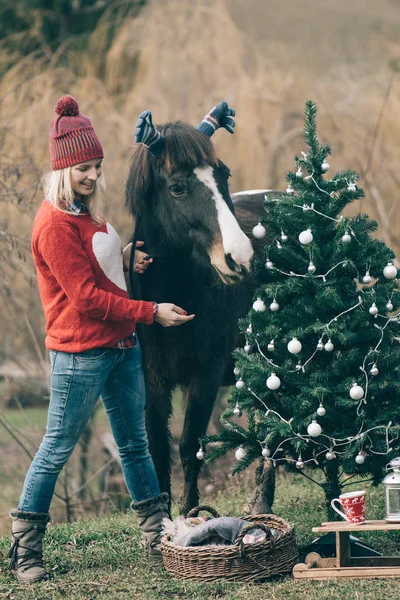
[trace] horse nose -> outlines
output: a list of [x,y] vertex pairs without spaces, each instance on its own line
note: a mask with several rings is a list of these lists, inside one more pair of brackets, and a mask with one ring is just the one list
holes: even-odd
[[237,274],[240,278],[244,278],[248,273],[248,269],[243,265],[238,264],[232,257],[231,254],[225,254],[225,259],[226,263],[230,270]]

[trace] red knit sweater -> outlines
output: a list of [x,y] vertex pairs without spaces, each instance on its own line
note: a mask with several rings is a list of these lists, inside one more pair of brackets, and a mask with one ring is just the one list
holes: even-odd
[[123,269],[121,239],[110,224],[98,225],[93,222],[88,214],[75,215],[62,212],[44,200],[34,219],[32,239],[32,252],[37,271],[38,285],[46,319],[46,346],[50,349],[68,352],[79,352],[99,347],[110,347],[134,332],[136,322],[152,324],[154,319],[152,302],[129,300]]

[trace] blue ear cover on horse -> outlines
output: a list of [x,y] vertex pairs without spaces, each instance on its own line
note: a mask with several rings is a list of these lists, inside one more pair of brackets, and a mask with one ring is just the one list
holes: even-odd
[[134,141],[137,143],[143,143],[154,157],[158,157],[161,155],[164,144],[164,138],[153,124],[151,111],[148,110],[141,113],[136,123],[134,134]]
[[207,113],[201,122],[197,127],[197,129],[210,138],[217,128],[224,127],[229,133],[233,134],[234,132],[235,122],[233,118],[236,114],[234,109],[229,107],[227,102],[223,101],[213,107],[209,113]]

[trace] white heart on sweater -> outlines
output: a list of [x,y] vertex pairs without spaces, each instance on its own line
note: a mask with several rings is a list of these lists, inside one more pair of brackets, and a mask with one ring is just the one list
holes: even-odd
[[109,280],[122,290],[127,291],[123,268],[123,262],[121,240],[114,228],[107,222],[107,232],[97,232],[93,235],[92,242],[93,251],[100,267]]

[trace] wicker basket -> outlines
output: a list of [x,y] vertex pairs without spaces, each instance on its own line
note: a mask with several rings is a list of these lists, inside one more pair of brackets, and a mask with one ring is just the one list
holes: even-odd
[[[227,546],[209,546],[185,547],[179,546],[172,542],[168,534],[163,536],[161,546],[164,565],[167,571],[176,578],[202,582],[221,579],[246,582],[263,580],[274,575],[290,573],[298,559],[294,531],[291,525],[283,519],[273,514],[249,515],[243,519],[249,521],[249,525],[243,528],[233,545]],[[257,543],[244,545],[243,538],[246,533],[254,527],[258,527],[267,532],[267,539]],[[220,515],[211,507],[204,505],[192,509],[187,516],[190,517],[197,516],[201,510],[206,510],[216,517]],[[278,535],[272,537],[268,528],[273,528],[278,531]]]

